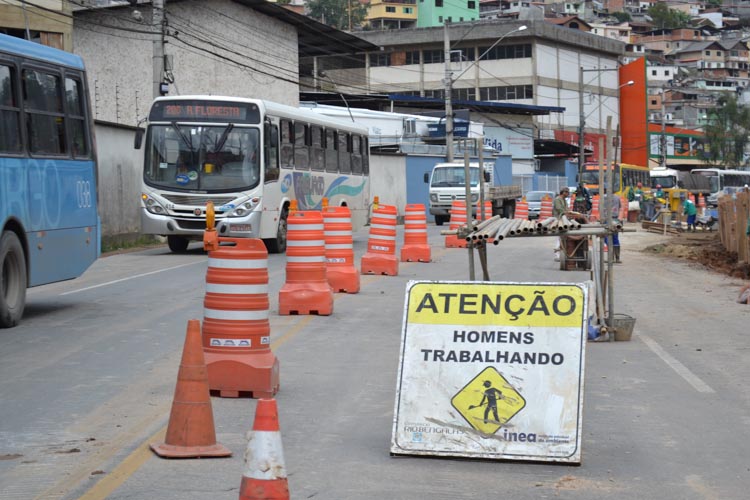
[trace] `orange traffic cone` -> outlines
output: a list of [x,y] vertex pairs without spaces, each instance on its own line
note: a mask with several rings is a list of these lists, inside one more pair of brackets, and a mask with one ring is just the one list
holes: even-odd
[[209,392],[207,371],[202,350],[200,320],[189,320],[186,335],[165,442],[149,446],[159,456],[167,458],[224,457],[231,455],[231,450],[216,442],[215,429]]
[[239,500],[289,500],[290,497],[279,427],[276,399],[260,399],[257,404],[255,418],[252,430],[247,434],[248,444],[245,456],[245,469],[241,482]]

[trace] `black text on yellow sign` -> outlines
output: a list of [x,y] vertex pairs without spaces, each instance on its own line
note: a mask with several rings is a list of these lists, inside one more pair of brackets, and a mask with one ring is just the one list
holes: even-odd
[[485,325],[490,324],[501,324],[537,327],[575,327],[581,325],[584,305],[584,293],[582,288],[576,285],[542,284],[527,285],[521,284],[459,283],[417,283],[409,290],[408,322],[423,324]]
[[487,367],[451,398],[451,405],[458,411],[471,427],[483,434],[488,435],[494,434],[526,406],[526,401],[516,389],[493,367]]

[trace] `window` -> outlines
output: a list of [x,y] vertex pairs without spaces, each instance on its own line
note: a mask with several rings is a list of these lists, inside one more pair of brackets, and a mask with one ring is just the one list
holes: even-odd
[[475,9],[476,7],[476,2],[473,0],[468,0],[467,3],[467,8],[470,9]]
[[308,139],[308,125],[301,122],[294,122],[294,161],[295,169],[302,170],[309,170],[310,166],[310,155]]
[[361,136],[356,134],[352,134],[351,138],[352,144],[352,151],[351,160],[352,158],[351,169],[353,174],[362,175],[362,163]]
[[310,126],[311,144],[311,169],[320,171],[324,170],[325,166],[324,137],[324,132],[322,127],[314,125]]
[[403,13],[406,14],[412,14],[413,12],[413,7],[404,7],[403,9]]
[[368,139],[366,135],[361,138],[362,158],[362,166],[364,175],[369,175],[369,148]]
[[36,70],[26,69],[22,72],[24,104],[27,115],[27,130],[29,142],[29,149],[32,154],[57,155],[63,155],[67,153],[67,145],[65,135],[65,123],[63,111],[62,90],[62,80],[59,75]]
[[653,99],[655,100],[651,100],[651,104],[652,106],[656,106],[657,104],[657,100]]
[[706,49],[705,54],[706,56],[710,56],[711,55],[711,51],[707,50]]
[[531,58],[531,44],[520,44],[518,45],[509,45],[497,46],[490,49],[490,46],[483,47],[479,47],[479,53],[482,54],[481,60],[511,59],[512,58]]
[[264,182],[270,182],[278,180],[280,172],[279,165],[279,129],[277,125],[266,122],[264,125],[264,163]]
[[281,120],[280,125],[280,137],[281,139],[280,152],[281,168],[292,168],[294,164],[294,158],[293,123],[289,120]]
[[656,76],[657,74],[657,70],[652,70],[651,74],[653,75],[651,76]]
[[476,94],[475,90],[472,86],[471,88],[463,88],[455,89],[457,88],[452,89],[452,93],[451,95],[452,99],[461,100],[476,100]]
[[435,6],[438,7],[443,7],[443,0],[435,0]]
[[387,13],[395,13],[396,11],[396,10],[395,6],[386,6],[385,10],[386,10]]
[[89,152],[86,130],[86,123],[83,92],[83,87],[80,80],[69,77],[65,79],[66,107],[70,129],[73,157],[89,157]]
[[349,134],[344,132],[338,132],[338,145],[339,171],[342,173],[351,173],[351,152],[349,138]]
[[420,63],[420,55],[419,51],[409,51],[405,53],[405,64],[408,65],[412,64],[417,65]]
[[716,56],[722,56],[722,51],[716,51]]
[[20,153],[22,149],[20,130],[20,110],[15,79],[16,73],[15,68],[8,65],[0,65],[0,152],[7,153]]
[[326,160],[325,167],[327,172],[338,172],[338,154],[337,150],[338,144],[338,135],[336,131],[332,129],[326,129],[325,136],[326,137],[325,144],[325,156]]
[[440,24],[441,23],[443,22],[443,16],[439,16],[438,20]]
[[668,76],[666,77],[670,76],[670,72],[669,70],[665,70],[664,72],[664,76]]
[[377,53],[379,54],[370,54],[370,64],[372,67],[383,66],[388,66],[392,65],[390,59],[392,55],[390,53],[384,54]]
[[480,99],[490,101],[518,100],[519,99],[533,99],[533,89],[532,85],[517,85],[515,86],[486,87],[480,88]]
[[425,50],[423,52],[424,64],[437,63],[444,63],[444,52],[441,50]]

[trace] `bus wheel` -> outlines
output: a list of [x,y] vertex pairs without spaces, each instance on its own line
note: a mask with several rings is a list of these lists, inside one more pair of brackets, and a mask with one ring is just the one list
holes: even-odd
[[435,215],[435,223],[437,226],[441,226],[446,222],[448,221],[448,217],[447,216],[439,215]]
[[183,253],[187,250],[189,242],[188,238],[177,236],[173,236],[171,235],[167,237],[168,246],[171,251],[175,253]]
[[272,238],[264,240],[268,249],[269,253],[285,253],[287,246],[287,219],[288,213],[285,209],[279,221],[276,238]]
[[0,327],[6,328],[15,326],[21,319],[25,305],[27,281],[25,257],[22,246],[16,234],[10,231],[5,231],[0,239]]

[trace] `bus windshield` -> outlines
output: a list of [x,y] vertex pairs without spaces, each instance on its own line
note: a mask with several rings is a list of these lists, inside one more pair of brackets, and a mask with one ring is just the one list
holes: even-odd
[[651,176],[651,187],[654,188],[658,185],[665,189],[668,189],[677,187],[677,181],[675,176],[671,175],[666,175],[662,176]]
[[227,125],[198,125],[173,122],[169,125],[150,125],[146,142],[146,156],[144,174],[144,180],[149,185],[158,188],[176,190],[227,192],[247,190],[258,185],[260,181],[259,142],[259,129],[254,127]]
[[[465,167],[443,167],[439,168],[435,167],[431,182],[432,187],[456,187],[465,186]],[[478,185],[479,181],[479,168],[473,167],[470,170],[470,185],[473,187]]]
[[[587,170],[582,173],[581,182],[585,185],[590,188],[594,188],[595,191],[598,192],[599,184],[599,170]],[[614,174],[614,192],[616,193],[620,191],[620,186],[619,169],[615,169]],[[605,177],[605,182],[607,179],[607,175],[604,171]]]

